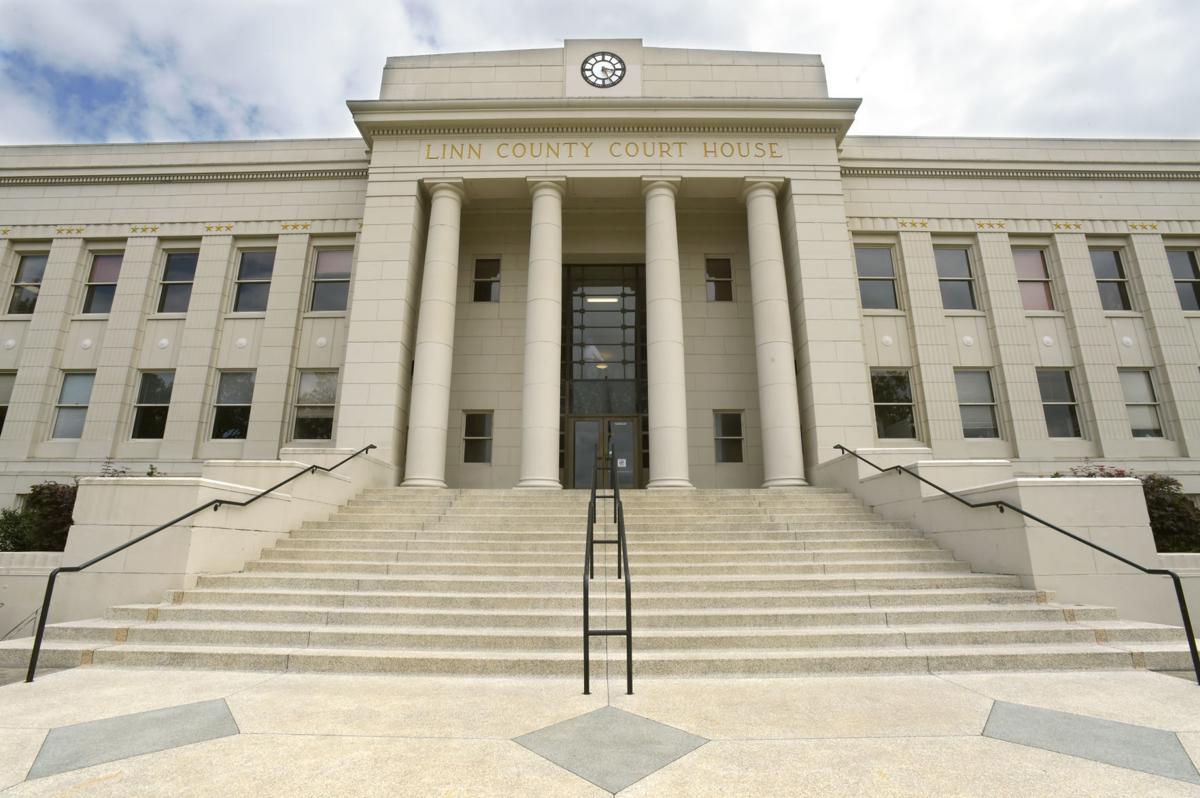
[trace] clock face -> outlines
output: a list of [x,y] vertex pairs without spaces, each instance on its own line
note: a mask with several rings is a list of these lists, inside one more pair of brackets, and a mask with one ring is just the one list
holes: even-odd
[[626,72],[626,66],[621,58],[611,52],[598,52],[589,56],[582,62],[581,69],[582,77],[591,85],[601,88],[608,88],[614,86],[622,80]]

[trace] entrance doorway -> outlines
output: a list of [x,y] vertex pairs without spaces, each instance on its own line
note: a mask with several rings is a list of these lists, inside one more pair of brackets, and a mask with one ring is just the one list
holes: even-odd
[[591,488],[596,457],[605,457],[612,446],[622,487],[643,488],[649,468],[644,297],[644,274],[641,265],[564,266],[563,322],[561,376],[561,423],[560,460],[563,485],[575,488]]

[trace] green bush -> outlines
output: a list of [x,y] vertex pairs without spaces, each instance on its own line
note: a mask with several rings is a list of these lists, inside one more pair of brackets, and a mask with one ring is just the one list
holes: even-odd
[[1132,470],[1098,465],[1071,468],[1071,476],[1103,478],[1134,477],[1141,481],[1155,543],[1159,552],[1200,552],[1200,509],[1182,491],[1180,482],[1172,477],[1156,473],[1136,474]]
[[33,485],[23,506],[19,509],[0,509],[0,551],[63,551],[70,526],[73,522],[72,515],[77,490],[77,486],[50,482]]

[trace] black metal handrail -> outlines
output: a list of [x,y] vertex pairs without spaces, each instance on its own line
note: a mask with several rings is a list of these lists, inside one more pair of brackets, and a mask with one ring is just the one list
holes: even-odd
[[80,572],[158,533],[211,507],[214,511],[225,505],[244,507],[273,492],[306,474],[314,474],[318,472],[332,472],[353,458],[377,448],[375,444],[370,444],[349,455],[334,465],[327,467],[316,465],[309,466],[246,500],[213,499],[153,529],[79,565],[57,567],[50,572],[34,638],[30,661],[25,681],[32,682],[34,678],[55,584],[59,574]]
[[900,465],[883,467],[838,443],[833,448],[858,459],[882,473],[889,471],[907,474],[947,496],[972,509],[995,507],[1002,513],[1007,509],[1011,510],[1110,557],[1145,574],[1170,577],[1173,583],[1186,636],[1196,681],[1200,685],[1200,658],[1180,577],[1173,570],[1157,568],[1147,568],[1138,563],[1058,526],[1009,502],[1002,500],[983,502],[972,502],[944,488],[906,467]]
[[[620,496],[619,479],[612,448],[608,452],[610,495],[596,494],[601,472],[599,457],[594,467],[588,510],[583,579],[583,641],[584,695],[590,694],[590,637],[595,636],[624,636],[626,640],[626,670],[627,694],[633,695],[632,618],[630,577],[623,506]],[[624,582],[625,600],[625,629],[590,629],[589,581],[594,577],[594,548],[595,544],[616,545],[618,549],[617,566],[617,578]],[[597,518],[597,499],[613,499],[613,520],[617,528],[617,537],[610,539],[595,539],[594,528]]]

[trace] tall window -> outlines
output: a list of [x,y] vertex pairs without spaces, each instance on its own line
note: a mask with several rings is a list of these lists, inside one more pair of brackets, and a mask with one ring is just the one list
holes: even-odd
[[93,257],[88,279],[83,310],[84,314],[106,314],[110,312],[123,259],[123,254],[97,254]]
[[705,262],[706,282],[706,294],[708,302],[729,302],[733,301],[731,260],[727,258],[707,258]]
[[500,260],[496,258],[476,259],[474,269],[473,302],[500,302]]
[[95,372],[65,372],[57,405],[52,437],[62,439],[77,439],[81,437],[84,426],[94,380]]
[[215,406],[212,439],[242,439],[246,438],[251,411],[255,378],[255,371],[225,371],[220,374]]
[[1197,263],[1197,256],[1195,250],[1168,250],[1169,263],[1182,309],[1186,311],[1200,311],[1200,270]]
[[338,373],[334,371],[322,371],[306,370],[299,373],[293,432],[293,438],[299,440],[327,440],[332,439]]
[[999,438],[999,433],[994,395],[988,370],[956,370],[955,378],[963,429],[964,438]]
[[198,258],[198,252],[171,252],[166,255],[158,308],[158,313],[184,313],[188,310]]
[[1158,408],[1157,398],[1149,370],[1120,370],[1120,376],[1133,437],[1164,437]]
[[917,437],[916,432],[914,403],[908,371],[903,369],[871,368],[871,382],[878,437],[882,439],[887,438],[913,439]]
[[40,288],[44,275],[48,256],[44,254],[21,255],[8,309],[9,314],[32,314],[35,308]]
[[885,247],[856,246],[855,254],[862,306],[865,309],[897,309],[898,303],[895,275],[891,248]]
[[349,249],[322,249],[317,251],[314,268],[312,297],[310,311],[345,311],[347,307],[353,250]]
[[1043,409],[1049,437],[1056,438],[1081,438],[1081,432],[1076,399],[1069,370],[1060,369],[1038,369],[1037,374]]
[[1119,250],[1107,249],[1092,249],[1090,253],[1094,271],[1096,277],[1103,308],[1107,310],[1132,310],[1127,278]]
[[270,288],[275,254],[274,250],[241,252],[234,305],[234,312],[261,312],[266,310]]
[[744,437],[741,411],[714,411],[714,427],[715,461],[719,463],[743,463],[743,445]]
[[968,252],[967,248],[953,248],[937,247],[935,251],[935,258],[939,279],[939,285],[944,309],[958,309],[973,310],[977,308],[973,287],[973,283]]
[[131,437],[137,439],[160,439],[164,437],[173,385],[174,371],[148,371],[142,373],[135,408],[133,428]]
[[493,411],[471,411],[464,413],[464,463],[472,463],[491,464],[492,458]]
[[1054,310],[1054,304],[1050,277],[1044,251],[1040,249],[1028,248],[1015,248],[1012,250],[1017,276],[1019,289],[1024,309],[1029,310]]
[[2,432],[10,403],[15,381],[16,372],[4,372],[0,374],[0,432]]

